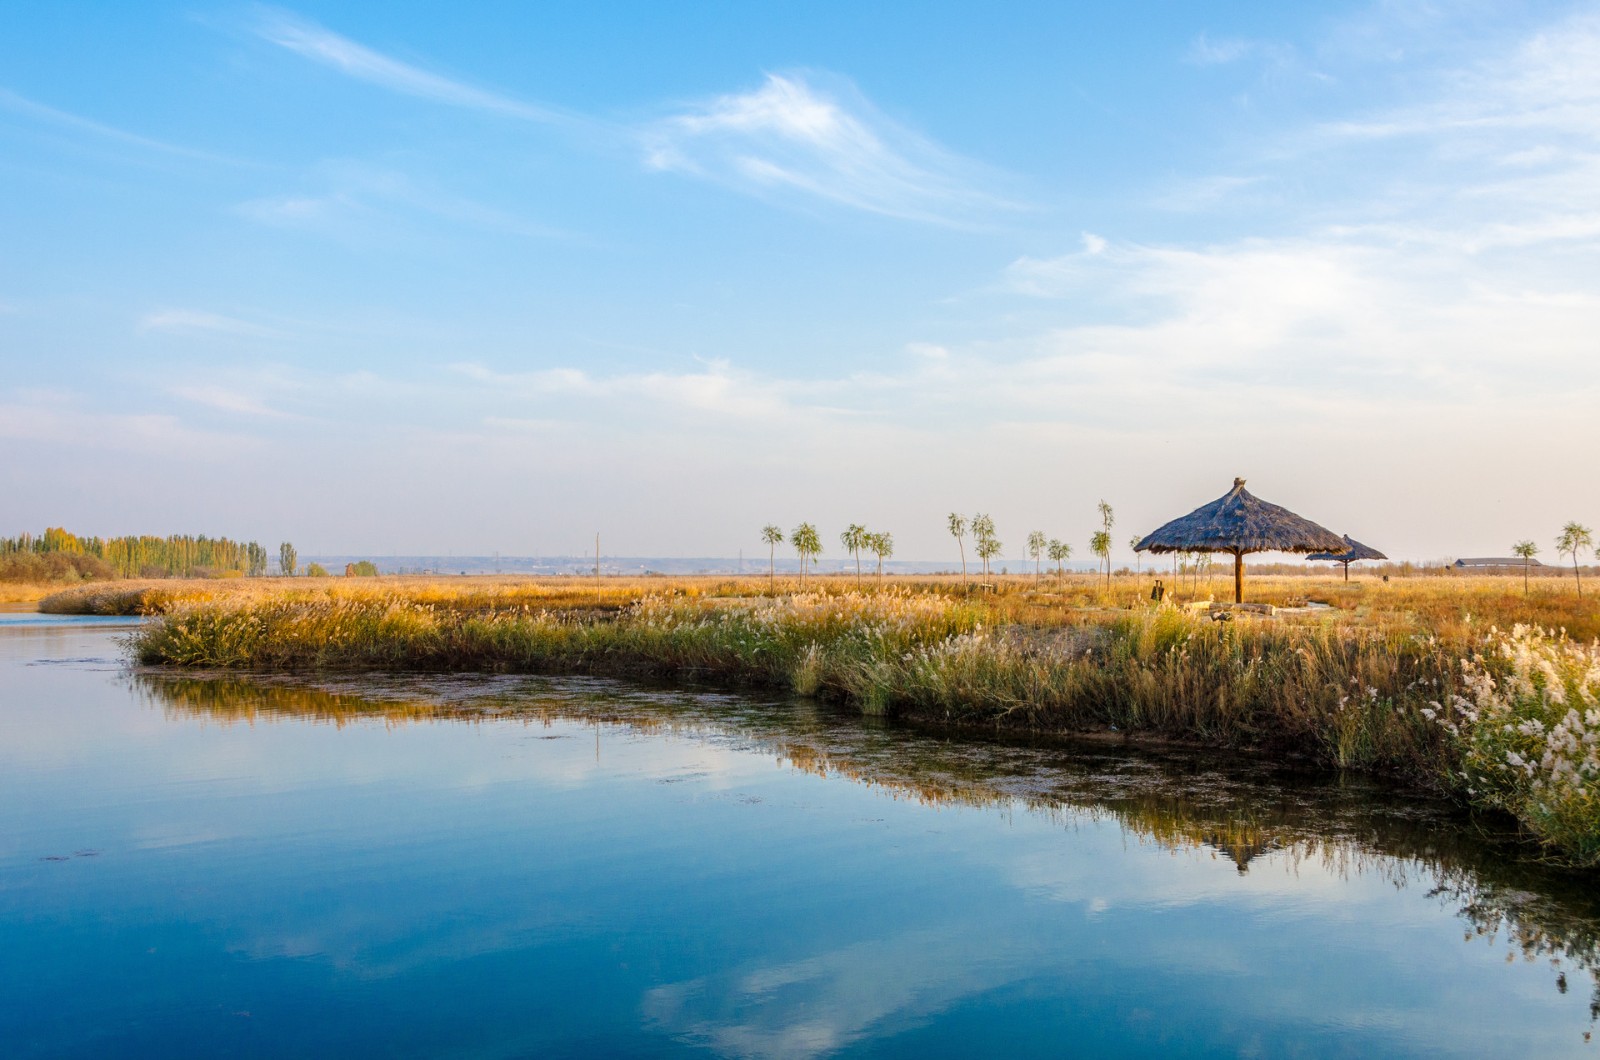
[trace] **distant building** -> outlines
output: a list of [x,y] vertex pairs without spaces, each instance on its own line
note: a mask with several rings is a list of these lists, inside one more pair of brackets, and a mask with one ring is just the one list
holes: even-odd
[[1522,568],[1526,562],[1528,568],[1545,566],[1537,559],[1524,560],[1517,557],[1480,557],[1457,559],[1452,566],[1461,569],[1508,568]]

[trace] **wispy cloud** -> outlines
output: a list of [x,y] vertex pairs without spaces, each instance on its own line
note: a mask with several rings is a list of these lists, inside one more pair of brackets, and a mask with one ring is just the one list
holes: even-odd
[[807,76],[770,74],[759,88],[749,92],[721,96],[659,122],[645,134],[647,164],[656,169],[684,172],[760,196],[817,198],[892,217],[952,224],[976,223],[1017,205],[983,188],[994,176],[880,115],[843,81],[831,92],[818,88]]
[[536,122],[563,122],[572,120],[572,116],[433,73],[384,54],[282,9],[262,8],[251,29],[263,39],[352,78],[404,94],[449,105]]
[[216,385],[191,385],[172,388],[171,393],[185,400],[220,411],[269,418],[292,418],[292,414],[269,407],[259,399],[239,391]]
[[316,177],[328,188],[317,193],[273,195],[246,200],[235,207],[237,214],[265,225],[300,228],[342,228],[363,217],[373,218],[384,212],[399,211],[425,215],[485,231],[532,238],[574,239],[573,234],[480,202],[439,189],[395,171],[340,161],[318,167]]
[[251,336],[271,334],[273,329],[240,318],[208,311],[177,308],[164,308],[151,311],[140,318],[137,323],[138,331],[178,334],[213,334]]
[[566,403],[586,401],[619,407],[623,403],[653,406],[657,411],[694,417],[714,416],[724,420],[755,422],[789,416],[804,385],[781,379],[762,378],[719,361],[690,372],[649,371],[596,375],[580,369],[563,366],[528,372],[498,372],[476,363],[452,364],[452,372],[465,379],[491,388],[500,394],[514,393],[529,399]]
[[1202,33],[1192,41],[1186,55],[1187,61],[1199,65],[1225,65],[1239,60],[1259,50],[1261,46],[1260,42],[1238,38],[1224,38],[1214,39]]
[[43,393],[36,391],[15,391],[0,397],[0,438],[23,443],[40,442],[56,446],[121,452],[158,453],[178,456],[199,463],[215,463],[234,458],[257,443],[246,436],[196,429],[174,416],[162,413],[102,411],[87,407],[80,396],[72,393]]
[[42,104],[4,88],[0,88],[0,109],[24,116],[30,119],[87,134],[100,139],[157,153],[207,162],[237,165],[239,161],[224,156],[133,133]]
[[[250,27],[258,37],[348,77],[416,98],[527,121],[583,128],[607,138],[641,139],[649,168],[691,174],[748,193],[776,199],[823,200],[893,217],[963,226],[982,224],[1019,204],[989,189],[1001,179],[877,113],[848,82],[836,77],[828,90],[814,83],[820,75],[772,74],[754,91],[720,96],[639,129],[629,129],[604,120],[522,100],[447,77],[393,57],[285,10],[263,7]],[[349,203],[335,196],[253,199],[244,212],[259,219],[293,223]],[[505,226],[506,219],[498,218],[490,226]]]
[[1336,136],[1371,139],[1450,136],[1458,139],[1474,133],[1537,131],[1579,137],[1590,148],[1600,139],[1600,16],[1587,14],[1574,17],[1531,36],[1508,53],[1467,68],[1442,74],[1432,99],[1368,116],[1324,125],[1321,131]]

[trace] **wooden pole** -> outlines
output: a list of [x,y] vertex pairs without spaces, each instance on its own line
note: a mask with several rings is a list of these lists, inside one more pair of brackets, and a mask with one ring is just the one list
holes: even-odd
[[1243,569],[1242,553],[1236,549],[1234,553],[1235,559],[1234,571],[1235,591],[1235,603],[1242,603]]

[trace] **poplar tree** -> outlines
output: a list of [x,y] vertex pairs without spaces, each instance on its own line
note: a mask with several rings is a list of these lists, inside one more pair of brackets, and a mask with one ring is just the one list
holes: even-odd
[[1539,550],[1537,545],[1532,540],[1522,540],[1512,546],[1512,553],[1524,560],[1525,597],[1529,591],[1528,578],[1528,569],[1532,560]]
[[854,557],[857,577],[857,586],[860,587],[861,577],[860,552],[867,547],[869,532],[863,525],[851,523],[840,535],[841,545]]
[[964,589],[967,584],[967,574],[964,549],[964,538],[966,534],[968,525],[966,518],[958,513],[949,513],[947,524],[950,533],[957,539],[961,552],[961,563]]
[[804,587],[808,565],[822,550],[820,536],[814,526],[808,522],[803,522],[792,532],[790,540],[800,557],[802,590]]
[[892,534],[888,532],[868,533],[865,547],[877,556],[877,578],[881,586],[883,576],[883,561],[894,554],[894,545]]
[[1103,499],[1098,502],[1098,509],[1102,522],[1102,530],[1094,535],[1095,551],[1103,560],[1105,570],[1107,589],[1110,585],[1112,537],[1110,532],[1114,523],[1114,515],[1112,507]]
[[1581,574],[1578,562],[1578,552],[1594,548],[1591,529],[1574,521],[1567,523],[1557,540],[1558,554],[1570,554],[1573,560],[1575,577],[1577,585],[1577,594],[1581,599]]
[[775,586],[775,545],[784,541],[784,535],[780,527],[773,524],[767,524],[761,531],[762,540],[769,545],[769,577],[772,585]]
[[1058,582],[1064,582],[1064,561],[1070,557],[1072,552],[1072,545],[1053,539],[1047,545],[1049,558],[1058,563]]
[[1036,586],[1040,579],[1040,561],[1048,546],[1047,536],[1041,531],[1037,530],[1029,533],[1027,540],[1027,549],[1029,557],[1035,561],[1036,569]]
[[990,571],[990,560],[1001,552],[1002,545],[995,536],[995,526],[993,521],[987,514],[979,513],[972,516],[971,529],[976,541],[976,551],[983,564],[982,568],[984,576],[988,578]]

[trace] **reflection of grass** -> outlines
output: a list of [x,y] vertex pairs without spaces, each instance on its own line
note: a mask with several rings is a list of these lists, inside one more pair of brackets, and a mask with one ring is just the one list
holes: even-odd
[[[949,596],[912,586],[856,594],[835,583],[822,592],[773,597],[757,595],[757,582],[700,579],[622,607],[627,594],[655,583],[604,580],[598,602],[572,580],[375,583],[370,578],[310,586],[307,579],[226,589],[207,599],[158,603],[167,616],[137,634],[136,651],[143,663],[292,670],[300,669],[561,672],[672,676],[779,689],[851,703],[866,713],[911,715],[957,724],[1055,731],[1137,733],[1293,754],[1332,766],[1380,772],[1467,797],[1480,794],[1462,781],[1462,743],[1437,722],[1435,706],[1465,692],[1462,664],[1494,644],[1479,606],[1498,619],[1553,606],[1549,599],[1506,594],[1496,579],[1435,579],[1399,587],[1293,579],[1301,592],[1321,586],[1339,606],[1327,612],[1218,623],[1183,610],[1076,606],[1037,593],[1026,580],[994,595]],[[1579,862],[1600,862],[1600,820],[1540,833]],[[1495,802],[1533,824],[1532,803]],[[1586,620],[1573,603],[1568,628]],[[1591,798],[1600,774],[1586,780]]]
[[1209,851],[1245,870],[1264,853],[1291,868],[1310,861],[1340,875],[1378,873],[1403,887],[1418,870],[1430,878],[1431,893],[1453,906],[1475,936],[1492,943],[1502,939],[1519,955],[1555,962],[1553,973],[1600,974],[1600,907],[1588,879],[1508,857],[1504,840],[1486,839],[1434,804],[1397,806],[1395,796],[1349,784],[1323,785],[1253,766],[1176,750],[1141,756],[1091,745],[1071,750],[995,741],[956,741],[916,730],[852,723],[845,716],[739,700],[642,691],[628,685],[629,695],[492,682],[453,683],[448,678],[423,678],[419,684],[384,679],[378,698],[282,677],[191,676],[147,671],[135,679],[152,701],[175,713],[235,723],[289,716],[343,724],[376,719],[393,724],[489,718],[597,723],[668,735],[734,735],[794,768],[820,776],[836,776],[930,806],[1020,810],[1070,823],[1075,816],[1114,821],[1132,837],[1167,849]]

